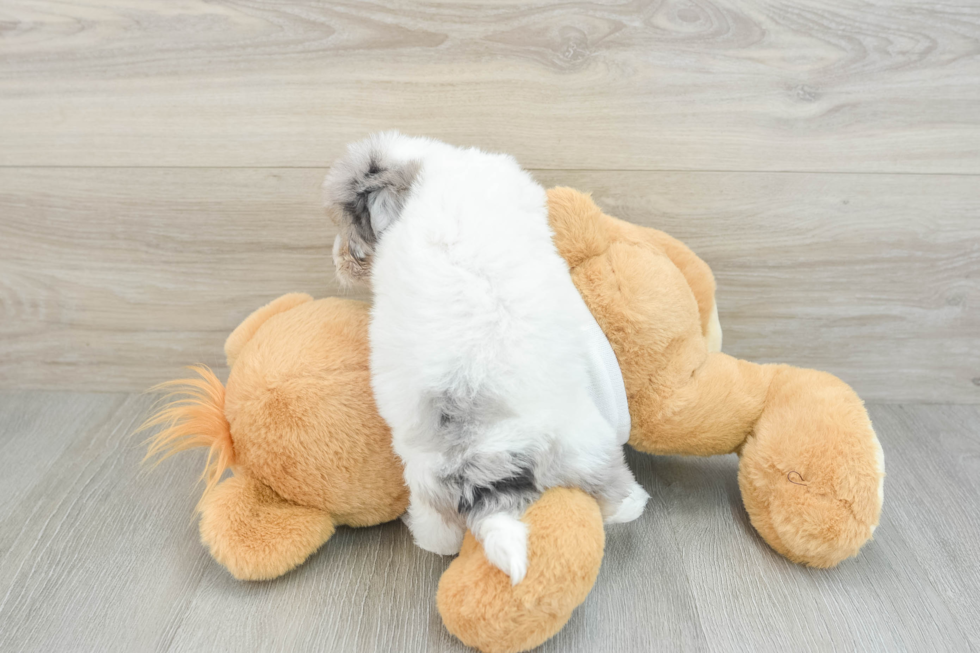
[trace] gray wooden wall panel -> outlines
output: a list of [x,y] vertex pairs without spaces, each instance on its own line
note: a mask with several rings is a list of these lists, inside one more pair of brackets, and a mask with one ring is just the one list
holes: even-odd
[[370,130],[396,128],[512,152],[530,167],[629,169],[790,170],[980,173],[980,48],[980,9],[972,0],[865,2],[839,0],[570,3],[541,0],[530,2],[262,2],[243,0],[170,2],[6,0],[2,12],[4,34],[0,46],[0,165],[69,165],[318,166],[335,156],[343,144]]
[[[589,192],[607,212],[637,223],[660,228],[686,241],[714,268],[719,284],[718,300],[728,353],[762,362],[784,362],[836,372],[870,400],[980,403],[980,194],[975,177],[955,175],[880,175],[773,173],[535,171],[542,183],[571,185]],[[253,309],[284,292],[303,291],[319,296],[338,293],[329,254],[335,228],[321,214],[319,186],[324,169],[18,168],[0,174],[0,387],[122,390],[135,391],[180,374],[182,366],[200,362],[221,367],[223,338]]]

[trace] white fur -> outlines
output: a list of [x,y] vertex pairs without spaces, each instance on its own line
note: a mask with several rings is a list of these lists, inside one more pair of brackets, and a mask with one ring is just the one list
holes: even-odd
[[[883,505],[884,493],[885,468],[883,450],[877,437],[872,429],[872,436],[874,441],[876,469],[878,476],[878,482],[877,491],[879,515]],[[871,533],[873,534],[878,525],[877,522],[871,526]]]
[[708,352],[721,352],[723,339],[723,334],[718,314],[717,303],[713,304],[706,337]]
[[525,577],[527,570],[527,526],[513,515],[502,513],[497,513],[479,522],[475,528],[474,535],[482,543],[487,560],[510,576],[512,585],[516,585]]
[[609,524],[626,523],[637,519],[642,513],[649,498],[648,494],[640,485],[634,485],[626,499],[620,504],[616,510],[607,516],[604,515],[604,523]]
[[392,428],[394,448],[403,461],[412,499],[407,521],[420,547],[442,554],[457,552],[466,524],[482,544],[489,561],[519,583],[527,569],[527,532],[518,512],[497,513],[466,523],[445,494],[444,472],[452,455],[434,434],[431,398],[440,394],[492,396],[505,409],[467,445],[467,452],[490,457],[526,451],[536,458],[535,481],[539,487],[594,485],[596,475],[623,488],[616,499],[604,498],[602,490],[593,490],[609,523],[638,518],[648,497],[625,466],[615,433],[588,398],[583,339],[592,319],[571,280],[568,269],[552,242],[544,190],[508,156],[452,147],[432,140],[386,134],[371,141],[382,144],[389,162],[420,162],[419,171],[399,216],[379,235],[370,276],[375,298],[370,329],[372,384],[380,413]]

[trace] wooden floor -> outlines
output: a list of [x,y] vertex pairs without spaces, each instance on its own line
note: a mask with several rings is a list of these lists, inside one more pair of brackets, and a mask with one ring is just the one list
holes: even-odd
[[[139,467],[142,450],[130,435],[150,403],[146,395],[0,392],[0,651],[258,651],[275,650],[360,651],[458,651],[466,649],[445,632],[433,604],[438,578],[450,560],[417,550],[401,522],[360,530],[342,529],[305,566],[271,583],[241,583],[212,561],[199,542],[192,514],[202,459],[186,454],[148,472]],[[605,561],[594,590],[559,635],[539,650],[559,652],[742,651],[964,651],[980,649],[980,510],[980,408],[969,406],[874,405],[869,408],[887,458],[886,504],[880,528],[859,556],[832,570],[811,570],[791,564],[768,549],[752,531],[739,499],[734,456],[700,460],[631,455],[630,462],[652,499],[639,522],[609,529]]]
[[419,552],[399,523],[358,531],[342,530],[303,569],[271,583],[240,584],[212,562],[198,541],[192,513],[202,461],[189,454],[148,473],[140,469],[141,448],[129,436],[151,400],[137,393],[199,361],[222,371],[222,340],[251,310],[283,293],[335,294],[329,249],[335,232],[320,208],[320,181],[344,143],[389,128],[510,152],[544,184],[577,186],[613,215],[667,231],[689,243],[716,271],[726,352],[759,362],[783,362],[832,371],[867,399],[886,454],[887,479],[883,523],[860,557],[827,572],[799,568],[772,553],[751,530],[737,494],[735,458],[691,460],[633,455],[630,462],[654,499],[639,523],[613,529],[596,589],[545,651],[639,651],[980,650],[980,85],[980,4],[973,0],[508,0],[504,2],[313,0],[4,0],[0,5],[0,651],[290,650],[460,651],[434,612],[435,583],[449,561]]

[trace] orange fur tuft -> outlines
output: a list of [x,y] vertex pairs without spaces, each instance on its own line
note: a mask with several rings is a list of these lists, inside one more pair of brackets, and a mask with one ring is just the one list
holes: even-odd
[[179,379],[162,383],[151,388],[150,392],[168,391],[161,401],[163,405],[141,425],[137,432],[163,425],[162,429],[147,441],[148,450],[143,462],[156,458],[154,465],[179,452],[199,447],[210,448],[202,478],[205,482],[205,488],[197,510],[224,473],[234,462],[234,451],[229,424],[224,414],[225,389],[221,382],[208,367],[202,365],[190,367],[200,378]]

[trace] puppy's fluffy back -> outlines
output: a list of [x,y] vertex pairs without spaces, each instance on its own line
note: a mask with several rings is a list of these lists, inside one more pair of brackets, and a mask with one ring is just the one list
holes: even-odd
[[[372,373],[379,406],[391,424],[416,421],[419,396],[447,393],[456,401],[468,398],[505,403],[511,410],[536,409],[558,396],[579,397],[585,374],[580,358],[581,325],[589,316],[569,277],[567,266],[552,242],[544,189],[510,156],[448,146],[438,142],[387,133],[352,146],[344,165],[336,167],[328,183],[337,199],[355,187],[363,189],[371,226],[384,225],[374,232],[369,267],[375,298],[372,325]],[[387,170],[412,171],[411,184],[401,191],[392,184],[374,191],[375,180],[388,179]],[[355,212],[342,208],[342,225],[358,219]],[[374,195],[400,193],[397,203]],[[383,216],[374,215],[376,210],[390,211]]]

